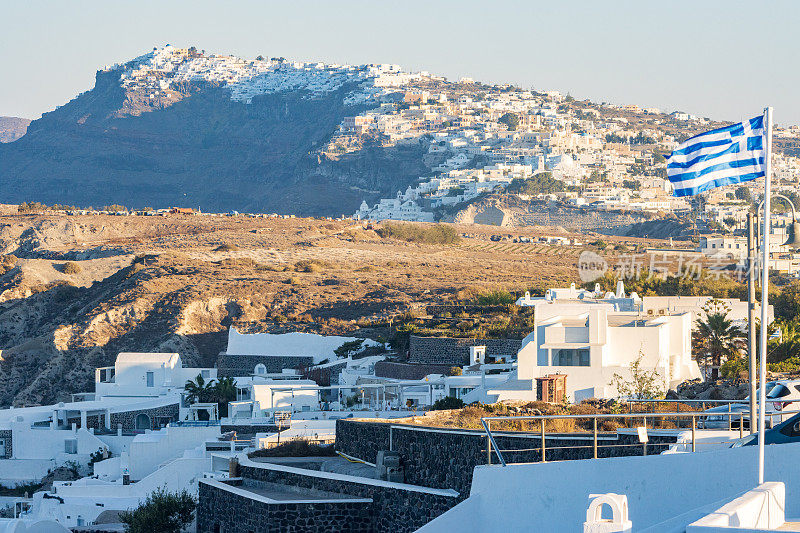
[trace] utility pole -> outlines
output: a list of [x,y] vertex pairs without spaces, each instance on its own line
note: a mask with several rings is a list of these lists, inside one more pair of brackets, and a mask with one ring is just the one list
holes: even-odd
[[749,431],[751,434],[755,433],[756,407],[756,339],[755,325],[756,315],[755,310],[756,290],[755,273],[756,241],[754,233],[755,226],[754,213],[747,213],[747,264],[748,312],[748,369],[750,396],[749,395],[750,419]]

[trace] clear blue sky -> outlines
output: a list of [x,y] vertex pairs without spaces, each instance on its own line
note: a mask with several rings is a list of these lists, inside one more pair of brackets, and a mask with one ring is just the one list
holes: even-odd
[[318,1],[124,1],[2,0],[0,10],[0,114],[34,118],[93,86],[95,70],[107,64],[125,61],[166,43],[247,57],[261,55],[344,63],[397,63],[411,70],[425,70],[454,79],[465,75],[484,82],[510,82],[540,90],[558,90],[580,98],[684,111],[718,119],[737,119],[759,113],[764,105],[774,105],[777,123],[800,123],[800,110],[795,95],[800,84],[798,23],[800,19],[800,2],[788,0],[738,2],[733,0],[528,1],[340,0]]

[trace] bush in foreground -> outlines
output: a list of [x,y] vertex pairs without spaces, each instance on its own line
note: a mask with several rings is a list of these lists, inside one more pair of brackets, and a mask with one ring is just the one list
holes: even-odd
[[125,531],[132,533],[179,533],[192,521],[197,502],[185,489],[179,492],[172,493],[163,488],[159,488],[149,495],[141,505],[132,511],[119,513],[120,519],[125,525]]
[[335,456],[336,453],[333,445],[321,445],[309,442],[305,440],[292,440],[271,448],[266,448],[257,450],[248,454],[250,458],[263,457],[306,457]]
[[432,405],[431,410],[440,410],[459,409],[464,407],[464,403],[461,399],[450,396],[447,396],[438,400]]

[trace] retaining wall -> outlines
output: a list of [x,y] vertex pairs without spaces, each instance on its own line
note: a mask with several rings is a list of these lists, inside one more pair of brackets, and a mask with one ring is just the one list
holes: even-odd
[[[487,438],[482,430],[453,430],[353,420],[336,420],[336,450],[374,464],[378,450],[392,450],[400,453],[407,483],[439,488],[453,488],[465,497],[469,494],[474,466],[487,464]],[[554,435],[546,435],[546,461],[589,459],[593,457],[592,435]],[[529,434],[522,436],[495,433],[496,444],[502,449],[505,460],[510,463],[541,462],[541,436]],[[638,442],[638,436],[629,434],[603,434],[599,439],[598,457],[614,457],[643,455],[644,449]],[[649,435],[648,454],[660,454],[678,439],[676,435]],[[498,463],[497,456],[493,453],[492,462]]]
[[409,345],[409,363],[461,366],[469,364],[469,348],[473,346],[486,346],[486,355],[494,357],[501,356],[510,356],[515,357],[521,347],[522,341],[517,339],[488,339],[410,336]]
[[284,369],[295,369],[301,367],[308,367],[313,365],[313,357],[309,356],[274,356],[229,354],[222,352],[217,358],[218,376],[231,377],[249,376],[254,374],[256,365],[261,364],[265,365],[267,373],[279,373]]

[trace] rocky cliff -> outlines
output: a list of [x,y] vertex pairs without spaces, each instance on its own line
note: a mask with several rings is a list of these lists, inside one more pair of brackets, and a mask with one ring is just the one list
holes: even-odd
[[[30,124],[26,135],[13,143],[0,145],[0,182],[5,203],[29,201],[94,206],[116,203],[134,207],[187,206],[216,211],[236,210],[321,215],[339,215],[353,212],[364,198],[372,199],[391,194],[415,181],[426,170],[420,161],[424,148],[414,144],[401,147],[382,147],[378,142],[341,158],[329,159],[319,150],[332,136],[345,116],[351,116],[379,103],[369,98],[375,89],[364,71],[341,69],[318,70],[292,66],[279,61],[245,62],[234,58],[177,57],[177,51],[166,55],[175,65],[155,64],[159,51],[122,65],[97,72],[95,87]],[[235,76],[222,67],[234,69]]]

